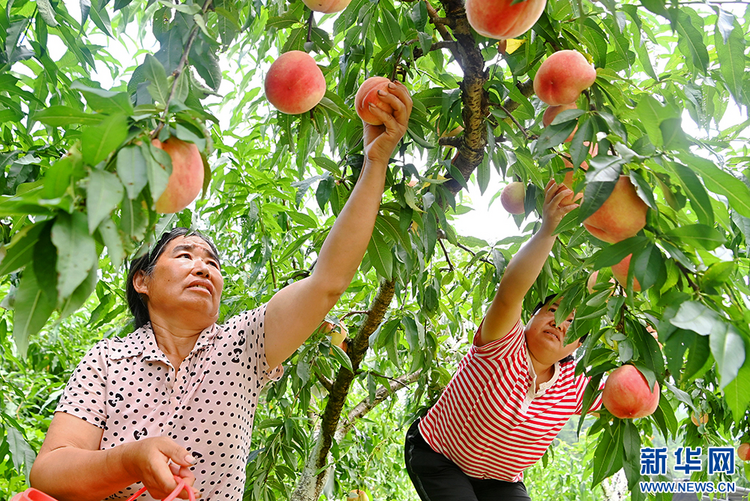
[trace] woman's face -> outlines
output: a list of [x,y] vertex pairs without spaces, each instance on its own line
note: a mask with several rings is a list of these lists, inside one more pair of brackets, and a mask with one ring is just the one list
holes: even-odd
[[152,321],[162,321],[182,323],[200,330],[209,326],[217,320],[223,286],[223,279],[219,266],[219,262],[208,243],[198,236],[179,236],[168,243],[157,261],[151,274],[147,275],[141,271],[135,275],[133,284],[137,292],[148,297],[147,305]]
[[560,326],[555,323],[555,312],[557,308],[557,302],[543,306],[531,319],[525,329],[526,340],[528,348],[534,358],[543,363],[551,365],[572,353],[581,344],[578,340],[573,343],[566,345],[564,341],[569,326],[573,319],[573,312]]

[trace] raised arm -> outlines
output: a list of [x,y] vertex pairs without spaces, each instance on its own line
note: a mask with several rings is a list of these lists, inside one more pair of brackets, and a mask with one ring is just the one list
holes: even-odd
[[562,184],[556,184],[552,178],[545,189],[542,224],[540,230],[515,254],[506,268],[495,296],[488,310],[481,327],[480,344],[485,344],[493,340],[499,339],[506,335],[520,318],[524,297],[536,280],[551,250],[556,237],[553,233],[563,216],[579,205],[577,203],[567,204],[562,201],[574,193]]
[[360,264],[370,240],[385,184],[385,176],[389,159],[406,131],[412,107],[412,102],[407,90],[401,83],[394,82],[389,85],[388,93],[380,96],[381,100],[392,106],[393,113],[389,114],[371,104],[370,111],[384,122],[384,126],[374,126],[364,123],[364,162],[360,176],[349,199],[336,220],[322,247],[315,267],[311,276],[284,288],[275,294],[268,304],[265,317],[266,355],[268,364],[273,367],[284,361],[310,336],[347,288]]

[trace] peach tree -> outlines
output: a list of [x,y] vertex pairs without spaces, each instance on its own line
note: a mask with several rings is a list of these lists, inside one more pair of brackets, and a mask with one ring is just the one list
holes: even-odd
[[[17,405],[23,391],[18,373],[49,370],[44,344],[71,330],[90,332],[90,340],[130,331],[122,294],[126,260],[145,250],[164,228],[178,224],[204,229],[222,249],[226,282],[222,318],[264,302],[279,288],[310,273],[318,248],[356,181],[362,162],[362,125],[353,110],[358,85],[373,75],[401,80],[411,89],[415,105],[407,136],[392,162],[376,227],[360,272],[328,319],[351,333],[341,349],[321,328],[286,364],[285,378],[269,387],[254,426],[258,445],[248,465],[247,498],[312,500],[365,487],[374,498],[415,499],[400,462],[404,427],[436,399],[468,345],[510,257],[538,226],[544,184],[552,176],[583,194],[579,206],[560,224],[558,244],[527,300],[528,309],[550,292],[562,294],[561,317],[576,309],[571,339],[589,332],[578,367],[592,376],[589,404],[606,373],[627,362],[662,389],[659,405],[651,416],[633,420],[615,418],[604,409],[589,431],[597,446],[588,481],[594,486],[623,468],[633,499],[641,499],[639,450],[658,439],[688,446],[736,445],[750,438],[750,319],[748,296],[750,197],[747,106],[750,101],[748,58],[750,11],[744,2],[613,1],[546,1],[496,2],[540,15],[523,31],[494,39],[492,21],[477,33],[461,0],[359,0],[322,7],[314,2],[82,0],[79,5],[51,0],[6,0],[0,13],[0,135],[3,318],[0,327],[10,385],[1,389],[2,470],[21,472],[30,466],[39,435],[18,416],[50,414],[49,404]],[[262,91],[267,69],[280,54],[292,51],[310,53],[325,77],[325,93],[313,109],[295,116],[276,111]],[[456,221],[474,207],[468,189],[496,198],[510,181],[525,184],[524,213],[515,216],[518,232],[494,243],[456,230]],[[197,145],[206,172],[201,199],[177,214],[161,215],[154,205],[166,188],[173,161],[151,142],[171,137]],[[545,60],[561,51],[576,51],[595,72],[592,84],[576,87],[575,100],[549,120],[533,80]],[[644,218],[634,231],[609,239],[610,229],[631,224],[639,212]],[[630,197],[616,197],[618,183],[630,185]],[[696,425],[689,415],[708,415]]]

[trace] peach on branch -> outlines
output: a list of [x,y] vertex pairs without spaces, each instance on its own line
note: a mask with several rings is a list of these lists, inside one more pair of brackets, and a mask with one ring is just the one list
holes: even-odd
[[293,50],[280,55],[271,66],[266,76],[264,84],[265,93],[269,102],[281,112],[289,114],[300,114],[308,111],[318,104],[326,93],[325,77],[315,61],[310,55],[301,51]]
[[347,7],[351,0],[303,0],[303,2],[307,7],[316,12],[329,13],[339,12],[343,10]]
[[372,113],[369,108],[370,103],[374,105],[387,113],[392,113],[393,109],[390,105],[382,101],[378,95],[378,91],[387,92],[387,88],[390,80],[384,77],[375,76],[369,78],[363,82],[355,96],[355,109],[359,117],[368,124],[375,125],[382,125],[383,122]]
[[744,461],[750,461],[750,443],[742,443],[737,449],[737,453],[740,459]]
[[561,50],[549,56],[541,65],[534,78],[533,84],[535,92],[539,99],[551,106],[561,105],[574,103],[582,91],[591,86],[596,79],[596,71],[593,67],[580,52],[573,50]]
[[204,165],[198,147],[193,143],[188,143],[173,136],[162,143],[159,139],[152,139],[152,144],[169,154],[172,164],[172,171],[169,177],[166,188],[155,203],[155,210],[160,213],[173,213],[181,211],[197,198],[203,186],[204,176]]
[[[626,287],[628,274],[631,260],[633,254],[630,254],[623,259],[623,260],[616,264],[611,267],[612,273],[616,280],[624,287]],[[633,281],[633,291],[637,292],[641,290],[641,287],[637,279],[634,276]]]
[[610,195],[600,208],[584,221],[584,226],[594,237],[609,243],[615,243],[635,235],[645,226],[648,207],[639,197],[628,176],[621,175]]
[[645,417],[653,413],[658,406],[660,395],[659,386],[656,382],[652,391],[645,377],[633,365],[623,365],[612,372],[606,381],[602,395],[602,402],[606,409],[616,417],[624,419]]
[[514,181],[505,186],[501,194],[500,200],[502,205],[509,213],[518,215],[525,213],[524,205],[525,193],[525,186],[523,182]]
[[518,37],[530,29],[540,17],[546,5],[546,0],[527,0],[520,2],[512,0],[465,0],[465,7],[467,19],[474,30],[481,35],[496,39],[510,39]]
[[334,327],[334,328],[331,332],[331,345],[341,346],[341,344],[346,340],[348,336],[348,332],[346,328],[345,328],[343,324],[339,324],[339,325]]

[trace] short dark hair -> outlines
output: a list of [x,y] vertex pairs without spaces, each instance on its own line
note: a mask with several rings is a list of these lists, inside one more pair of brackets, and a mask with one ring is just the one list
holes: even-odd
[[186,237],[193,236],[197,236],[204,240],[210,247],[214,254],[214,258],[219,262],[218,250],[210,239],[198,231],[189,229],[184,227],[177,227],[169,231],[164,233],[150,251],[131,261],[130,267],[127,278],[126,289],[126,297],[130,311],[133,315],[135,324],[135,328],[140,328],[151,320],[146,303],[141,296],[135,289],[133,282],[135,276],[139,271],[143,271],[147,275],[151,274],[157,261],[164,251],[168,243],[178,237],[182,236]]
[[[552,294],[545,297],[543,301],[539,302],[535,307],[532,312],[532,316],[539,312],[543,307],[553,301],[559,294]],[[572,353],[559,361],[562,364],[576,361],[574,360]],[[587,333],[577,339],[582,343],[587,339],[588,333]]]

